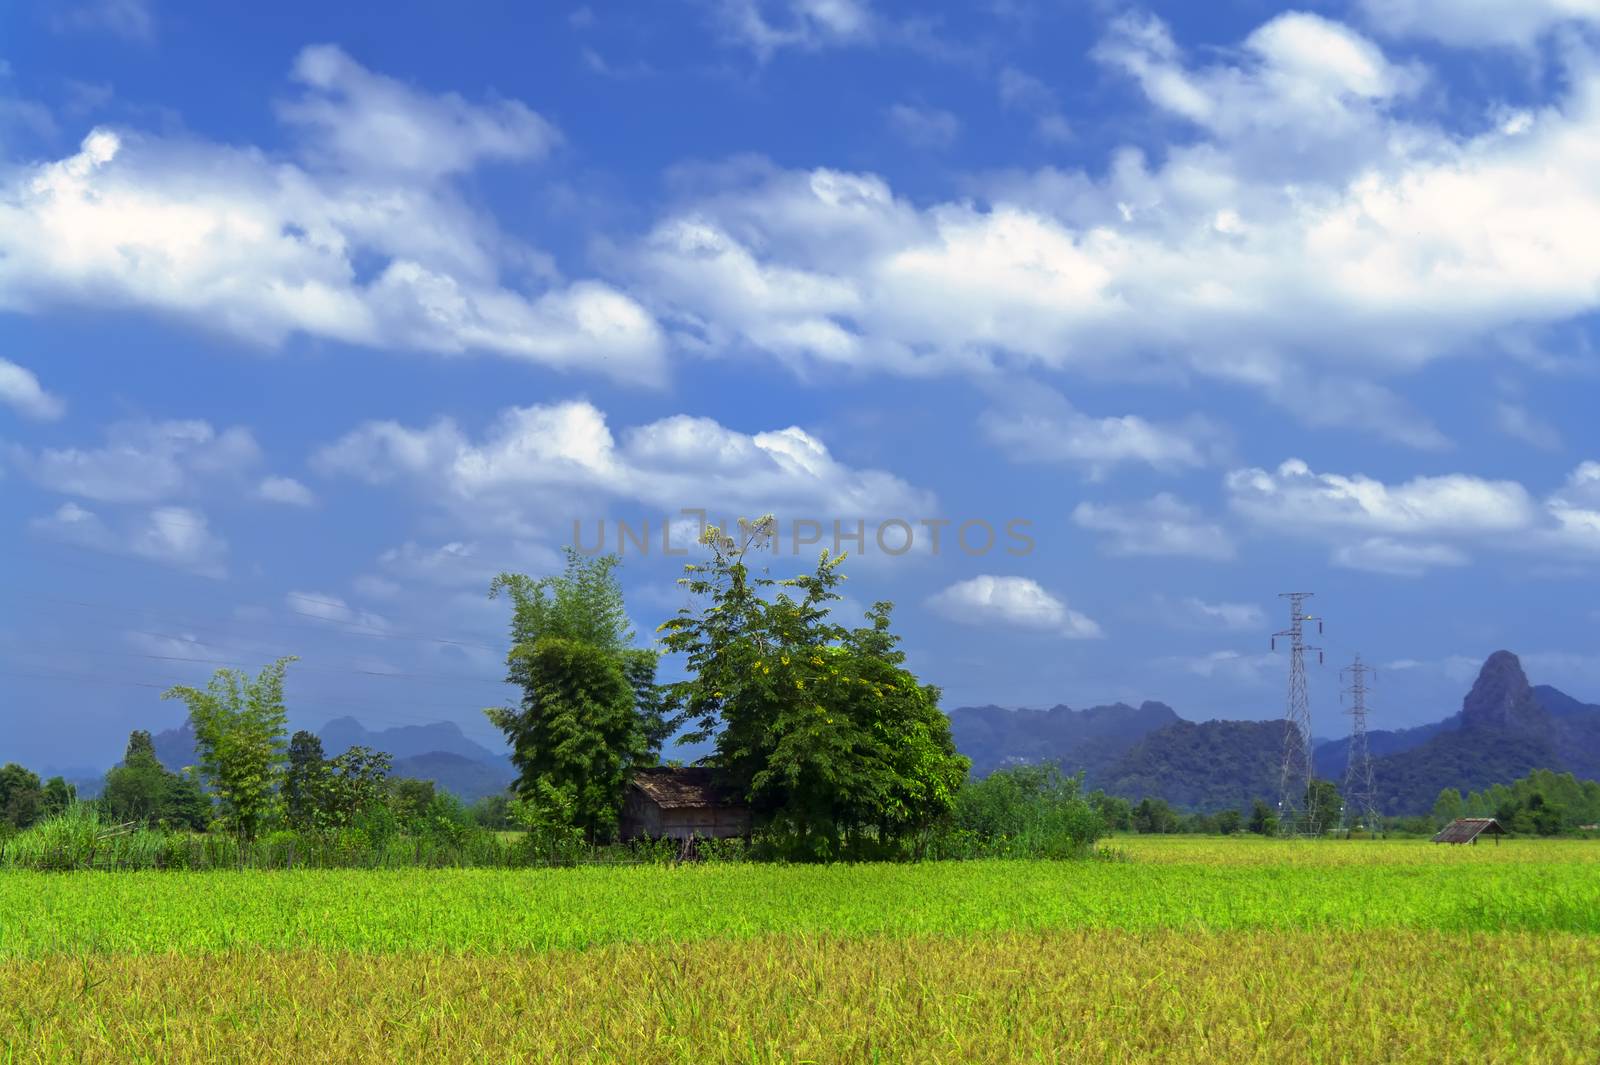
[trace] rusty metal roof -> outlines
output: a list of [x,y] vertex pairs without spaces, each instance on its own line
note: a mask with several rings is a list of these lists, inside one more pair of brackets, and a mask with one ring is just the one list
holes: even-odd
[[1494,818],[1462,818],[1454,821],[1433,837],[1433,843],[1468,843],[1484,832],[1504,835],[1505,831]]
[[662,809],[728,807],[743,806],[714,784],[713,770],[707,767],[654,767],[636,771],[631,783]]

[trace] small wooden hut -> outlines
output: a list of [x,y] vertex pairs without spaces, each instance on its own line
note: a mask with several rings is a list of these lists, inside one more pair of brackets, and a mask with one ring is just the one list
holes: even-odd
[[697,838],[724,838],[747,836],[752,829],[749,807],[716,786],[711,769],[703,767],[657,767],[636,771],[626,792],[620,823],[620,836],[625,840],[645,838],[687,841]]
[[1433,837],[1434,843],[1475,844],[1478,837],[1485,834],[1494,836],[1497,845],[1500,837],[1507,832],[1494,818],[1459,818],[1447,826]]

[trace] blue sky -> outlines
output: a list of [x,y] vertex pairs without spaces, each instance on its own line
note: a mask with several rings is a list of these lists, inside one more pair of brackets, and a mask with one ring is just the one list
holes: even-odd
[[[1373,727],[1419,724],[1454,711],[1481,657],[1502,646],[1521,652],[1533,678],[1600,701],[1600,442],[1592,321],[1600,296],[1600,8],[1570,0],[1362,0],[1300,7],[995,0],[925,10],[866,0],[711,0],[662,4],[395,5],[379,20],[339,5],[277,5],[270,15],[140,0],[8,4],[0,19],[0,722],[0,758],[53,767],[107,764],[132,730],[178,724],[163,687],[296,652],[289,698],[297,726],[351,713],[372,727],[448,719],[491,741],[480,707],[503,701],[504,606],[484,596],[495,571],[549,572],[577,521],[651,523],[653,550],[624,565],[631,612],[645,636],[684,601],[659,530],[686,544],[684,509],[780,517],[779,573],[810,565],[794,523],[867,523],[867,549],[849,564],[851,606],[892,598],[913,666],[959,704],[1045,705],[1162,699],[1190,718],[1279,716],[1286,664],[1267,644],[1284,620],[1279,591],[1315,590],[1329,662],[1313,680],[1316,733],[1339,734],[1337,667],[1357,651],[1380,668]],[[1023,522],[1032,550],[1007,554],[1010,521]]]

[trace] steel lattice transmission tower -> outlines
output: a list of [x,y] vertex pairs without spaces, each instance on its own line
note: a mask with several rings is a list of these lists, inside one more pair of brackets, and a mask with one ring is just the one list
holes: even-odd
[[1316,621],[1318,634],[1322,633],[1322,620],[1304,613],[1303,604],[1315,593],[1294,592],[1279,594],[1290,601],[1290,624],[1288,629],[1274,634],[1270,645],[1275,652],[1278,639],[1287,638],[1289,642],[1290,670],[1285,718],[1284,743],[1280,781],[1279,830],[1287,836],[1300,832],[1313,835],[1320,834],[1315,805],[1308,801],[1314,775],[1312,761],[1312,738],[1308,690],[1304,659],[1306,651],[1317,651],[1319,665],[1322,661],[1322,649],[1304,644],[1304,624],[1309,621]]
[[1352,665],[1341,671],[1341,680],[1348,678],[1348,686],[1343,688],[1343,694],[1350,696],[1350,706],[1344,711],[1352,717],[1346,773],[1343,790],[1345,828],[1350,830],[1358,817],[1370,833],[1377,834],[1382,824],[1373,777],[1371,757],[1367,738],[1366,697],[1369,674],[1375,677],[1377,671],[1363,663],[1358,653]]

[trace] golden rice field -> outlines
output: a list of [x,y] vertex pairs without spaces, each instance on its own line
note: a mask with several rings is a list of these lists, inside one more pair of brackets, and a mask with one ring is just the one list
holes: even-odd
[[1519,840],[1454,849],[1416,843],[1145,838],[1114,840],[1123,862],[505,871],[0,875],[0,1061],[504,1061],[779,1062],[889,1061],[1593,1063],[1600,1060],[1600,845]]

